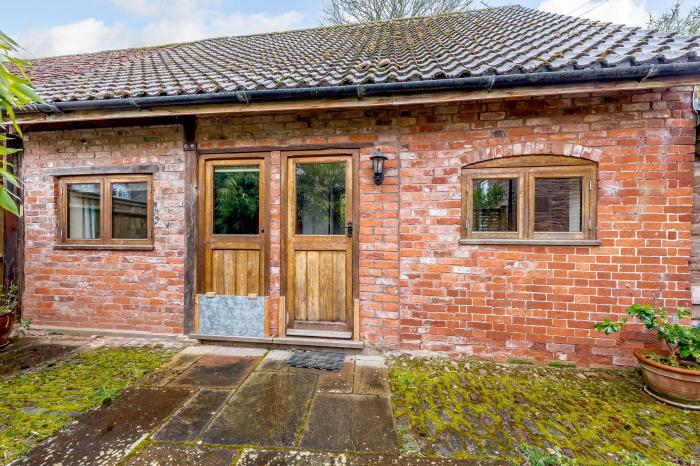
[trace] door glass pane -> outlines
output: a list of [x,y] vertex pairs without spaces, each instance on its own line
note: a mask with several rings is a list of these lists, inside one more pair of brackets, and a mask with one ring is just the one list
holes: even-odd
[[68,230],[67,234],[69,239],[100,239],[100,184],[95,183],[68,184]]
[[214,234],[259,234],[259,181],[260,169],[258,165],[253,166],[214,167],[214,195],[213,218]]
[[346,203],[346,194],[345,177],[346,165],[344,161],[335,163],[296,163],[296,234],[333,235],[339,235],[344,234]]
[[582,216],[582,178],[537,178],[535,182],[535,222],[534,229],[538,232],[581,232]]
[[517,232],[517,203],[518,179],[473,179],[473,231],[486,232]]
[[148,184],[145,182],[132,182],[124,183],[112,183],[112,238],[117,239],[147,239],[148,223]]

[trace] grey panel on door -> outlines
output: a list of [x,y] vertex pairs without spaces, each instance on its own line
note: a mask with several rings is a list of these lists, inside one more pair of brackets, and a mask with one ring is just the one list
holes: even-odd
[[264,337],[264,297],[251,298],[244,296],[234,296],[218,295],[209,297],[205,295],[199,295],[199,334],[206,335],[256,337]]

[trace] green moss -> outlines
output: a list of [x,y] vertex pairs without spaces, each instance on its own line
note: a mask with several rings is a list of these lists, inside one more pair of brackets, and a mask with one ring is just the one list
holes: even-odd
[[535,364],[535,360],[530,358],[512,358],[507,361],[510,364],[516,364],[533,365]]
[[548,362],[548,367],[557,368],[573,368],[577,367],[575,362],[567,361],[553,360]]
[[157,368],[172,357],[172,353],[156,347],[129,347],[125,348],[105,348],[87,351],[56,363],[48,363],[33,371],[0,380],[0,463],[7,463],[22,453],[32,448],[36,443],[60,430],[78,412],[97,406],[121,392],[133,381]]
[[697,440],[700,436],[700,411],[683,411],[657,402],[643,392],[640,377],[633,371],[535,367],[524,365],[508,365],[477,361],[428,360],[404,357],[390,360],[390,377],[393,391],[392,404],[405,445],[419,445],[421,454],[429,456],[450,456],[460,458],[493,458],[511,461],[523,459],[518,449],[525,445],[545,451],[561,451],[565,456],[578,459],[580,464],[620,463],[627,455],[636,454],[655,463],[666,461],[690,461],[700,454]]

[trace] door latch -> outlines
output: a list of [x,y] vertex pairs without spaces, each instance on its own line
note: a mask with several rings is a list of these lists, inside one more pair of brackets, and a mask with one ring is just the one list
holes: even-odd
[[347,237],[352,237],[353,235],[353,225],[352,221],[346,223],[348,224],[343,228],[345,228]]

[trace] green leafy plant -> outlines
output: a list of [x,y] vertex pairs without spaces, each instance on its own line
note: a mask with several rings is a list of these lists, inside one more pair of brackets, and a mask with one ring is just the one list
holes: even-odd
[[215,205],[216,213],[214,220],[216,234],[222,234],[257,233],[258,225],[259,200],[258,196],[259,188],[259,173],[252,171],[248,172],[243,171],[230,173],[215,173],[214,180],[216,196],[216,201]]
[[[42,99],[30,86],[30,81],[25,69],[30,63],[16,56],[19,49],[18,44],[8,36],[0,31],[0,106],[10,121],[18,136],[22,137],[21,129],[16,119],[15,110],[25,108],[28,104],[43,103]],[[16,153],[19,149],[7,147],[7,143],[11,138],[5,134],[0,135],[0,157],[3,163],[0,167],[0,180],[4,180],[15,187],[20,188],[19,180],[8,170],[11,166],[4,158],[8,155]],[[19,210],[16,202],[17,196],[7,189],[4,184],[0,184],[0,206],[18,216]],[[7,131],[4,119],[0,123],[0,129],[3,133]],[[10,68],[16,69],[19,75],[13,74]]]
[[0,315],[4,315],[10,313],[14,313],[17,308],[17,299],[18,289],[17,285],[13,283],[6,287],[6,289],[0,285]]
[[18,326],[21,328],[25,330],[29,330],[33,322],[33,317],[28,317],[30,318],[22,318],[19,323]]
[[552,454],[546,452],[540,448],[535,446],[521,445],[517,449],[526,461],[524,464],[532,466],[575,466],[579,464],[577,460],[566,456],[557,450]]
[[488,209],[494,209],[501,206],[505,198],[505,190],[498,182],[494,183],[493,180],[480,180],[476,187],[475,185],[473,204],[475,210]]
[[[640,320],[647,329],[657,332],[658,341],[663,342],[669,350],[668,355],[663,356],[651,354],[650,357],[664,364],[676,367],[684,367],[700,370],[700,329],[679,325],[679,321],[691,315],[685,308],[677,308],[675,315],[670,315],[668,311],[649,304],[645,305],[635,304],[626,309],[626,313]],[[595,324],[596,330],[603,332],[607,335],[620,331],[628,319],[624,318],[614,322],[609,319],[605,319],[601,322]]]

